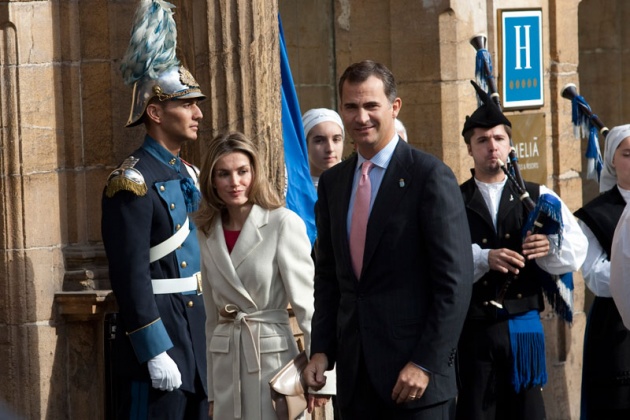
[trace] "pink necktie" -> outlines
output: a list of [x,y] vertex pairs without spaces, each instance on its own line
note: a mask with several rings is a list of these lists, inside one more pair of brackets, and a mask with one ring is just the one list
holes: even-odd
[[360,278],[362,268],[365,245],[367,224],[369,215],[369,210],[371,195],[371,183],[369,177],[369,172],[374,164],[369,161],[365,161],[362,165],[361,175],[356,192],[351,222],[349,243],[352,263],[352,267],[357,277]]

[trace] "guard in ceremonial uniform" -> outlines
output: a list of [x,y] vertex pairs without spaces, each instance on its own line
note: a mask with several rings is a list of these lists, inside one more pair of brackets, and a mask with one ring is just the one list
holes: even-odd
[[[179,153],[183,142],[196,140],[202,114],[197,102],[205,98],[193,76],[175,57],[176,33],[171,4],[157,0],[143,0],[136,14],[131,43],[121,67],[125,82],[133,86],[132,107],[127,127],[144,124],[147,132],[142,146],[133,152],[108,178],[102,201],[102,236],[108,260],[111,283],[119,307],[118,326],[113,358],[119,378],[121,404],[115,418],[147,419],[208,419],[205,343],[205,313],[201,290],[199,251],[195,227],[189,214],[197,209],[200,197],[197,187],[197,169],[180,158]],[[155,36],[149,38],[147,30]]]
[[[462,132],[469,152],[474,161],[473,177],[460,186],[466,208],[472,241],[474,268],[474,281],[472,299],[458,347],[458,371],[459,393],[457,405],[457,419],[468,420],[541,420],[545,418],[542,387],[546,382],[544,335],[539,313],[544,307],[543,291],[546,278],[555,287],[562,282],[558,276],[578,270],[586,255],[587,241],[569,210],[553,192],[544,186],[526,182],[525,189],[534,201],[552,203],[557,229],[555,234],[532,233],[528,227],[530,211],[519,198],[523,196],[507,177],[502,168],[510,150],[511,123],[485,93],[476,86],[483,103],[466,121]],[[553,293],[555,310],[561,299],[566,298],[565,306],[571,307],[570,291],[568,286]]]

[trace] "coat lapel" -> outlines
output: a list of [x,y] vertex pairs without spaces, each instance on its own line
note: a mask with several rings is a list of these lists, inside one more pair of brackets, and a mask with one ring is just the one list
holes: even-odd
[[243,227],[233,250],[230,256],[233,265],[236,270],[239,266],[247,257],[263,240],[263,238],[259,230],[259,228],[267,224],[269,215],[269,211],[262,208],[254,204]]
[[366,241],[363,262],[363,267],[366,268],[370,260],[374,254],[378,243],[387,225],[384,221],[389,220],[393,209],[397,208],[401,200],[414,181],[410,172],[407,168],[413,165],[413,158],[410,152],[410,146],[399,140],[385,173],[380,186],[369,217],[366,235]]
[[[351,267],[351,259],[349,247],[347,218],[349,209],[350,198],[352,193],[352,185],[358,158],[355,154],[347,160],[339,164],[340,171],[332,182],[328,183],[330,191],[328,198],[328,203],[330,211],[331,231],[342,233],[338,235],[341,241],[341,249],[342,255],[339,257],[346,262],[343,266]],[[353,271],[350,267],[349,271],[354,275]]]
[[205,245],[214,261],[219,272],[226,280],[231,285],[242,295],[251,301],[251,298],[240,279],[236,271],[238,267],[247,257],[256,246],[262,242],[262,237],[258,228],[266,224],[268,219],[268,211],[254,205],[231,254],[228,251],[225,241],[221,218],[218,218],[209,236],[205,241]]

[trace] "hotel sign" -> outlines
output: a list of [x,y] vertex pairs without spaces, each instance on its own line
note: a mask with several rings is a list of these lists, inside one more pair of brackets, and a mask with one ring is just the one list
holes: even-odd
[[500,10],[500,17],[499,21],[500,35],[501,72],[502,88],[501,96],[504,109],[517,109],[539,107],[544,105],[543,90],[543,81],[542,18],[542,9],[533,10]]
[[548,182],[547,163],[547,146],[545,130],[545,113],[507,115],[512,125],[512,138],[518,159],[520,172],[524,180],[544,185]]

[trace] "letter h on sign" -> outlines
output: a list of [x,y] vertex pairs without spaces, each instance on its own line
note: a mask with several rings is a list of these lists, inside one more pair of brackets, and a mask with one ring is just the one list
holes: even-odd
[[499,23],[501,43],[500,47],[502,71],[502,97],[504,108],[513,109],[540,107],[544,105],[543,90],[544,81],[543,77],[542,42],[542,12],[540,8],[535,10],[501,10]]

